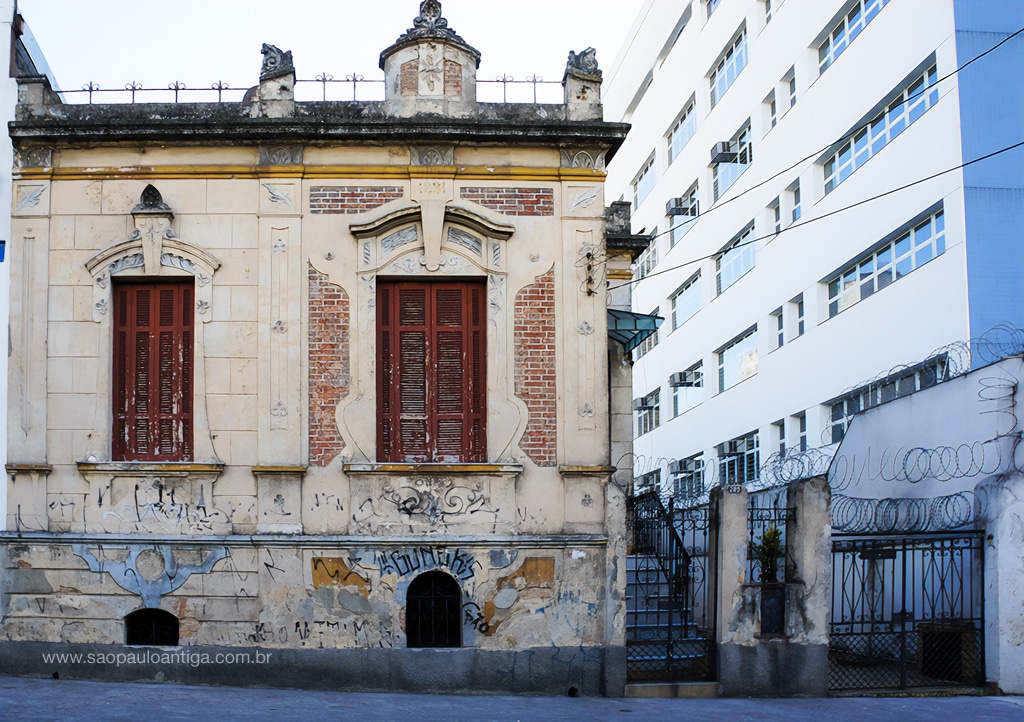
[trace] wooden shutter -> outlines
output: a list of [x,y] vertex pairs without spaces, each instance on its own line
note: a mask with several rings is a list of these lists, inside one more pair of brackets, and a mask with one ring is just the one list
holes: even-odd
[[113,453],[115,459],[147,461],[183,461],[192,459],[193,297],[193,285],[189,282],[119,284],[114,287],[114,370],[113,408],[114,424]]
[[378,438],[380,459],[387,461],[418,462],[455,462],[484,461],[487,457],[484,431],[485,393],[484,292],[478,284],[458,283],[383,283],[378,284],[378,338],[380,419]]

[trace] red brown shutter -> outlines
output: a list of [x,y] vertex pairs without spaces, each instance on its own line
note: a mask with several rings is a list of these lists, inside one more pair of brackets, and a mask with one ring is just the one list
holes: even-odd
[[484,413],[485,355],[483,328],[484,293],[478,284],[452,283],[408,283],[386,282],[378,285],[379,320],[378,329],[380,419],[378,439],[381,460],[419,463],[485,461]]
[[113,454],[115,459],[147,461],[175,461],[190,460],[192,455],[193,289],[191,283],[118,284],[114,291],[114,427]]

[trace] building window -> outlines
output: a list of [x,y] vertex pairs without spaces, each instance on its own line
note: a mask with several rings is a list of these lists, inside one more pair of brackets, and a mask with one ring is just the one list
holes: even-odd
[[794,415],[793,418],[796,422],[798,431],[798,447],[801,453],[807,451],[808,446],[807,439],[807,422],[806,413],[802,412],[801,413]]
[[669,383],[673,390],[673,417],[676,417],[700,404],[704,397],[703,372],[702,362],[698,362],[683,372],[676,373],[670,376]]
[[765,99],[764,103],[767,108],[769,119],[770,128],[775,128],[778,121],[778,111],[775,91],[773,90]]
[[769,224],[774,228],[774,233],[777,234],[781,231],[781,211],[780,198],[776,197],[768,207]]
[[694,182],[683,196],[670,199],[667,211],[671,217],[670,234],[670,247],[674,247],[693,226],[699,217],[699,207],[698,196],[699,190],[698,183]]
[[413,579],[409,585],[406,595],[406,622],[407,648],[454,648],[462,646],[462,593],[457,581],[447,573],[435,570],[423,573]]
[[[647,336],[633,351],[633,356],[635,362],[644,356],[657,346],[659,341],[659,329],[655,328],[654,332]],[[660,316],[660,307],[655,309],[648,315],[656,316]]]
[[418,463],[431,462],[486,462],[485,416],[485,344],[486,296],[483,284],[472,282],[430,283],[380,280],[378,284],[377,304],[378,374],[378,455],[381,461]]
[[140,461],[192,461],[193,436],[194,290],[193,280],[183,281],[131,283],[116,283],[113,293],[114,342],[113,356],[113,434],[112,453],[115,460]]
[[647,395],[634,401],[634,408],[637,413],[637,437],[641,436],[657,428],[660,424],[660,387]]
[[704,490],[704,463],[702,454],[695,455],[675,462],[671,467],[673,475],[673,494],[676,499],[682,501],[690,501],[700,497]]
[[129,614],[125,618],[125,644],[135,646],[179,646],[179,620],[172,613],[156,608],[143,608]]
[[860,412],[929,387],[948,379],[948,357],[944,354],[929,359],[922,363],[896,372],[858,388],[851,392],[829,402],[830,411],[828,432],[833,444],[842,441],[854,415]]
[[758,353],[756,339],[756,326],[739,338],[717,352],[718,358],[719,382],[719,392],[723,392],[738,383],[756,374],[758,365]]
[[773,329],[776,335],[775,342],[776,340],[775,347],[780,348],[784,345],[785,339],[785,335],[784,331],[785,327],[785,322],[783,308],[781,307],[772,312],[771,316],[773,317]]
[[828,281],[829,303],[829,317],[833,317],[849,307],[881,290],[945,251],[944,212],[940,210],[902,231],[890,242],[851,265],[840,274]]
[[794,309],[797,321],[797,329],[796,337],[799,337],[803,335],[805,331],[805,307],[802,293],[790,302]]
[[651,242],[637,258],[634,264],[634,276],[637,281],[645,277],[654,270],[658,262],[658,254],[657,231],[655,229],[654,237]]
[[713,158],[713,193],[715,202],[729,189],[748,167],[752,161],[751,127],[748,121],[744,128],[739,131],[728,143],[716,146]]
[[640,204],[644,201],[656,184],[656,178],[654,168],[655,157],[652,155],[639,172],[635,178],[633,183],[634,203],[634,209],[639,208]]
[[919,118],[938,101],[938,90],[936,86],[936,66],[933,65],[918,76],[884,109],[861,127],[824,162],[825,193],[830,192]]
[[785,458],[787,449],[786,443],[785,424],[785,420],[782,419],[772,424],[777,439],[778,453],[779,458]]
[[737,36],[726,49],[711,74],[710,82],[711,107],[715,107],[745,67],[747,62],[747,49],[745,28],[743,28]]
[[801,190],[799,180],[789,187],[791,206],[791,222],[795,223],[802,217],[801,201]]
[[858,0],[855,4],[837,23],[819,48],[819,64],[820,72],[824,72],[844,51],[872,20],[889,0]]
[[764,4],[765,22],[766,25],[771,22],[772,18],[772,0],[764,0]]
[[702,296],[702,288],[700,271],[686,281],[670,298],[671,308],[672,330],[677,329],[698,312],[701,306]]
[[748,484],[757,480],[759,476],[759,437],[757,431],[719,445],[718,449],[719,461],[719,475],[723,485]]
[[709,18],[712,15],[719,5],[722,0],[705,0],[707,7],[707,14]]
[[795,75],[795,68],[791,67],[787,74],[783,79],[786,88],[788,100],[788,108],[792,108],[797,103],[797,85]]
[[660,492],[661,471],[660,469],[643,474],[636,479],[634,495],[638,495],[649,492]]
[[668,160],[671,164],[679,155],[685,146],[694,135],[696,128],[696,115],[694,111],[694,99],[691,98],[679,118],[672,127],[668,134],[667,142],[668,150]]
[[755,266],[756,258],[754,235],[754,224],[750,223],[716,258],[716,293],[721,294]]

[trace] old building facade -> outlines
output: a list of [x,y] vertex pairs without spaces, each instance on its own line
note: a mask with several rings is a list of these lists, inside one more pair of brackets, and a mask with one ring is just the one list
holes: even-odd
[[623,504],[611,451],[629,444],[610,430],[610,377],[623,389],[621,351],[608,341],[604,262],[604,163],[624,139],[626,126],[601,120],[600,74],[592,52],[569,55],[563,105],[477,103],[474,83],[481,54],[448,27],[437,2],[426,0],[412,27],[380,55],[387,86],[384,102],[295,102],[292,56],[266,44],[260,82],[240,104],[64,105],[39,77],[23,81],[12,135],[17,153],[13,205],[7,512],[0,605],[0,657],[4,671],[52,672],[40,655],[67,647],[98,653],[144,643],[220,653],[269,652],[268,665],[68,666],[61,675],[340,686],[355,689],[538,691],[621,694],[624,679]]

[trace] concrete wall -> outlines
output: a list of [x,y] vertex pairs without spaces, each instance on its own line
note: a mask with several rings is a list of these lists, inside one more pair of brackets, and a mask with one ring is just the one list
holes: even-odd
[[[1024,485],[1020,456],[1019,385],[1024,373],[1024,359],[1014,355],[905,398],[894,400],[857,416],[838,449],[828,477],[834,493],[832,514],[838,532],[892,532],[913,523],[913,530],[981,529],[985,531],[984,570],[985,663],[988,680],[1007,693],[1019,693],[1024,687],[1024,640],[1019,626],[1022,614],[1020,570],[1024,549],[1019,507]],[[896,500],[884,511],[879,500]],[[977,355],[997,350],[976,346]],[[877,528],[881,522],[894,528]]]
[[716,669],[720,694],[728,696],[825,696],[828,691],[828,619],[831,600],[831,528],[829,522],[829,488],[823,476],[793,483],[789,488],[789,516],[785,532],[789,568],[786,573],[784,627],[782,634],[769,634],[762,631],[761,598],[764,588],[747,577],[750,537],[748,531],[748,494],[741,487],[737,493],[719,487],[710,494],[715,522],[709,553],[713,574],[708,578],[717,600],[716,618],[717,632]]

